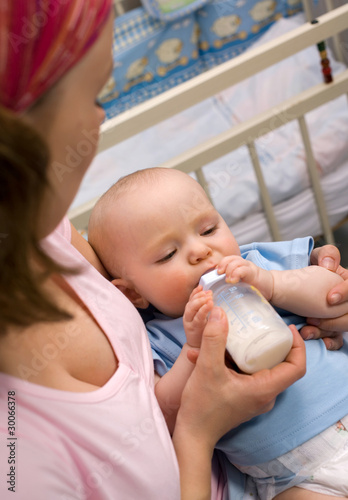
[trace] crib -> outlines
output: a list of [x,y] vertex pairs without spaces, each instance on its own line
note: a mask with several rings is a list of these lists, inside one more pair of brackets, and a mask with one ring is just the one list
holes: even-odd
[[[186,69],[187,57],[161,65],[156,83],[162,85],[161,91],[146,100],[133,91],[141,79],[140,92],[151,85],[150,72],[133,66],[133,78],[123,88],[130,94],[122,97],[114,85],[109,86],[104,99],[107,119],[102,125],[98,154],[90,168],[69,211],[69,217],[75,227],[83,232],[87,229],[90,212],[100,195],[120,177],[138,169],[155,166],[179,169],[192,175],[201,183],[215,207],[222,214],[239,244],[260,241],[288,240],[307,235],[324,238],[327,243],[334,243],[333,229],[346,220],[348,213],[348,73],[344,59],[348,45],[342,37],[348,26],[348,4],[334,6],[332,0],[326,0],[324,13],[314,18],[312,1],[281,0],[272,2],[273,14],[250,29],[252,40],[247,48],[244,43],[250,35],[246,30],[225,35],[223,43],[200,41],[196,30],[197,51],[190,50],[196,60]],[[323,50],[322,41],[326,43],[333,81],[325,84],[320,55]],[[229,8],[259,3],[249,0],[226,0],[221,16],[232,15]],[[120,24],[125,15],[121,1],[116,1],[115,41],[120,32]],[[180,79],[168,91],[159,78],[170,75]],[[205,69],[197,68],[201,53],[204,57]],[[276,11],[286,5],[288,16]],[[162,29],[165,23],[160,20],[154,29]],[[178,24],[181,20],[169,22],[171,30]],[[212,8],[218,0],[212,0],[208,7]],[[183,67],[186,72],[185,76],[180,72]]]

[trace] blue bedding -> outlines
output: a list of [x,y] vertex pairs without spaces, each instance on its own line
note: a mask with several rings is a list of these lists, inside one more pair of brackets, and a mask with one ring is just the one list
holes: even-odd
[[253,43],[277,20],[282,17],[289,17],[303,9],[301,0],[211,0],[198,9],[171,22],[167,22],[152,16],[143,6],[115,19],[113,48],[114,66],[113,74],[99,99],[106,111],[106,117],[110,118],[211,68],[243,52]]

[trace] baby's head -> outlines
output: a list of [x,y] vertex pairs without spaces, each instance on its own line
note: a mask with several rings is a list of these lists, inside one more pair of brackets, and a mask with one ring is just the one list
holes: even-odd
[[159,168],[153,168],[139,171],[122,178],[101,197],[92,212],[89,225],[89,241],[109,273],[114,278],[112,282],[131,300],[136,307],[145,308],[151,304],[164,314],[173,317],[181,316],[192,291],[197,285],[202,274],[216,266],[225,255],[240,255],[239,247],[227,225],[212,205],[202,187],[190,176],[178,170]]

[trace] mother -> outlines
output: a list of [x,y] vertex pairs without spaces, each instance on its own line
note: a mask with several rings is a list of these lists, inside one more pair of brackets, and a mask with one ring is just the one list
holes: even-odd
[[[271,408],[277,394],[303,375],[305,368],[303,343],[298,334],[294,335],[294,346],[286,361],[272,370],[249,376],[238,375],[224,366],[224,349],[227,325],[224,316],[217,307],[210,316],[195,369],[185,389],[172,440],[154,396],[152,359],[144,327],[136,311],[123,295],[102,276],[103,268],[87,244],[70,225],[64,216],[96,151],[98,130],[105,114],[95,101],[108,78],[112,65],[111,51],[113,19],[110,0],[5,0],[0,3],[0,266],[0,426],[4,441],[1,450],[2,498],[11,498],[14,491],[20,499],[50,500],[59,499],[199,499],[222,498],[226,480],[213,454],[214,444],[227,430]],[[337,266],[337,253],[329,246],[319,257],[332,255]],[[348,287],[345,283],[340,291],[346,298]],[[74,167],[68,160],[74,157]]]

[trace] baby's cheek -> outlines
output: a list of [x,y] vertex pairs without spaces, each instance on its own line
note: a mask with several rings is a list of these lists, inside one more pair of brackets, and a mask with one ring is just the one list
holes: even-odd
[[177,286],[175,286],[166,297],[166,304],[170,312],[169,316],[178,317],[183,316],[186,304],[187,304],[191,291],[189,293],[187,290]]
[[228,234],[222,243],[221,247],[224,249],[223,254],[224,256],[228,256],[235,255],[240,256],[241,254],[239,246],[236,240]]

